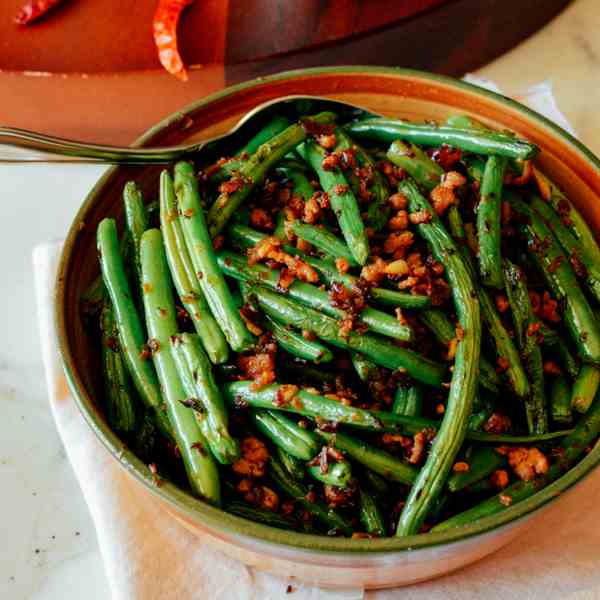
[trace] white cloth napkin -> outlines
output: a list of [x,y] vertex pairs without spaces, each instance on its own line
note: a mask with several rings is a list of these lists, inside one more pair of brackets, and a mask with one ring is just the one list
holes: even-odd
[[[397,590],[364,593],[360,590],[326,591],[292,582],[293,594],[286,593],[289,581],[248,568],[212,549],[193,536],[157,505],[156,501],[123,471],[98,441],[81,416],[66,384],[57,350],[53,318],[53,293],[60,242],[35,247],[33,259],[42,347],[51,407],[59,433],[91,513],[114,600],[272,600],[283,598],[294,600],[391,600],[395,598],[417,599],[504,600],[508,598],[593,600],[600,599],[600,528],[597,507],[600,490],[600,471],[590,476],[568,497],[548,511],[542,524],[490,558],[457,573],[437,580]],[[556,106],[548,83],[533,88],[518,98],[564,126],[568,124]]]

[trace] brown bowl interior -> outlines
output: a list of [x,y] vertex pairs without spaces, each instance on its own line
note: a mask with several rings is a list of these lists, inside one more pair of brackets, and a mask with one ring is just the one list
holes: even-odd
[[[600,231],[600,169],[597,159],[566,134],[538,115],[502,97],[447,78],[409,71],[371,67],[349,67],[290,72],[230,88],[196,103],[153,128],[139,141],[143,145],[170,145],[227,131],[243,114],[262,102],[286,95],[322,96],[351,102],[383,115],[419,120],[429,119],[442,120],[454,112],[470,114],[494,127],[510,129],[538,144],[543,150],[537,162],[566,192],[596,231]],[[96,400],[101,397],[99,356],[91,347],[80,318],[79,297],[98,272],[95,243],[95,229],[102,218],[112,216],[122,221],[121,191],[125,182],[132,179],[142,185],[147,199],[155,199],[160,166],[112,168],[101,180],[87,198],[75,220],[65,245],[57,289],[57,319],[61,349],[68,377],[86,417],[104,431],[103,419]],[[122,450],[113,443],[112,453]]]

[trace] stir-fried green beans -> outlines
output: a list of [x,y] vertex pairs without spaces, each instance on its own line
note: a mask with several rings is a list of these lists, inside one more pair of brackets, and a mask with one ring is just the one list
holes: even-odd
[[[600,294],[600,251],[593,237],[594,223],[587,223],[564,194],[533,163],[538,147],[512,133],[495,131],[468,115],[454,115],[441,124],[371,118],[355,121],[348,111],[309,114],[331,103],[288,101],[281,113],[273,111],[256,127],[246,123],[229,139],[199,151],[192,161],[164,169],[154,191],[144,178],[144,193],[160,200],[146,206],[138,182],[123,186],[124,230],[119,240],[115,220],[105,218],[96,231],[101,273],[81,296],[84,333],[99,343],[104,388],[97,398],[110,426],[152,471],[187,490],[241,518],[297,533],[354,537],[409,536],[465,525],[505,509],[552,483],[578,461],[600,434],[600,324],[596,315]],[[214,153],[220,148],[231,152],[223,158]]]

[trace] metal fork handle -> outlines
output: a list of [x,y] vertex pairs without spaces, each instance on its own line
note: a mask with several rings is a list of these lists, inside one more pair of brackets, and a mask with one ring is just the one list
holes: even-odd
[[159,148],[155,147],[141,148],[122,147],[107,145],[92,144],[51,136],[16,128],[0,127],[0,163],[19,163],[40,162],[126,164],[166,163],[181,159],[199,150],[205,144],[183,145]]

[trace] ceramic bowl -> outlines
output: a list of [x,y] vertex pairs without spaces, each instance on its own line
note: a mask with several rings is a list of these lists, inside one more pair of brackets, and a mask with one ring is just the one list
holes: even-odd
[[[60,349],[70,387],[85,419],[105,446],[126,471],[187,528],[226,553],[260,569],[326,586],[377,588],[395,586],[423,580],[460,568],[498,549],[534,523],[548,503],[560,501],[559,497],[596,467],[600,459],[600,446],[596,446],[578,465],[546,489],[496,515],[458,529],[413,537],[361,540],[321,537],[279,530],[232,516],[195,498],[168,482],[156,488],[148,469],[111,431],[96,404],[101,392],[99,360],[83,329],[78,304],[80,293],[98,272],[94,235],[98,222],[108,214],[122,221],[121,190],[126,180],[135,179],[149,192],[156,189],[159,167],[122,167],[110,169],[93,188],[75,218],[64,247],[57,283],[56,312]],[[452,113],[467,113],[494,127],[512,129],[542,147],[538,163],[565,191],[590,223],[600,230],[600,161],[570,135],[541,116],[504,97],[458,81],[426,73],[379,67],[319,68],[288,72],[234,86],[198,101],[156,125],[138,141],[138,145],[178,144],[195,137],[210,136],[223,132],[257,104],[285,95],[315,95],[348,101],[384,115],[418,120],[429,119],[442,120]]]

